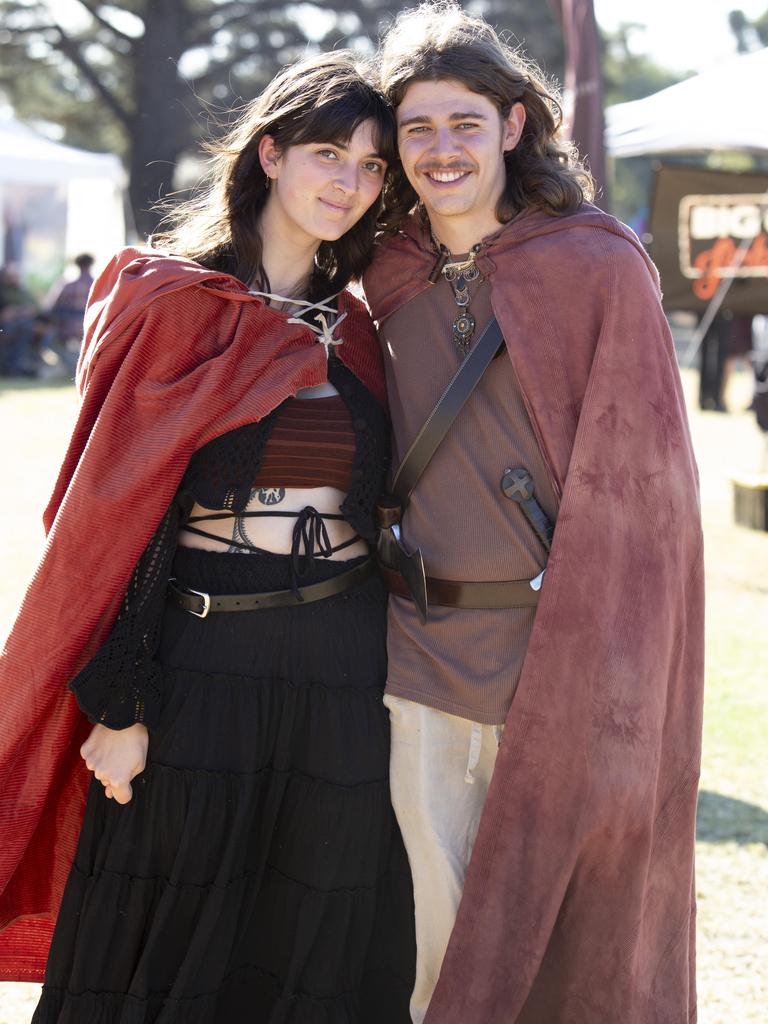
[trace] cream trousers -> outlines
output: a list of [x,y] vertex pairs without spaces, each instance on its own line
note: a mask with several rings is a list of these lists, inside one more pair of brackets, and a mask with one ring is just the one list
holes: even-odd
[[390,778],[392,801],[403,836],[413,876],[417,949],[416,982],[410,1005],[413,1024],[423,1022],[439,973],[458,909],[466,873],[497,754],[503,726],[484,725],[388,694],[383,700],[390,713],[392,736]]

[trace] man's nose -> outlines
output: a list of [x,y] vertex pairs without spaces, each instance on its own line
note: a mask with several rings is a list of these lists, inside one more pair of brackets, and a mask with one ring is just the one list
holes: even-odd
[[458,150],[457,142],[453,132],[449,126],[444,126],[436,129],[433,135],[432,142],[432,153],[436,156],[445,157],[455,155]]

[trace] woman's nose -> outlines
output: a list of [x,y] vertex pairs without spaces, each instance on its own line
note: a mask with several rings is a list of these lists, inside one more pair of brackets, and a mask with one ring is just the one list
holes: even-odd
[[347,194],[353,194],[359,190],[359,176],[358,169],[351,165],[339,167],[334,184]]

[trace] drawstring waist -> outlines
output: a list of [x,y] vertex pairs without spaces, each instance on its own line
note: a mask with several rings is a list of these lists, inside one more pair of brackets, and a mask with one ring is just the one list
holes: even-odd
[[239,520],[266,517],[295,518],[290,555],[291,573],[291,590],[296,594],[313,576],[317,558],[329,558],[334,554],[351,546],[361,539],[358,534],[336,546],[331,544],[325,520],[344,521],[344,515],[333,513],[321,513],[312,506],[307,506],[299,512],[276,510],[211,513],[188,518],[183,528],[193,534],[225,544],[239,551],[256,552],[261,550],[249,542],[242,523],[240,531],[245,540],[230,539],[211,533],[191,524],[227,520]]

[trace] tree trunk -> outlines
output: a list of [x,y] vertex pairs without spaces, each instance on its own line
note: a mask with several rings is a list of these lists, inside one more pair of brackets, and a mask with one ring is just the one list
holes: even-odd
[[176,163],[190,136],[189,117],[184,101],[187,88],[178,75],[178,62],[183,52],[187,4],[178,0],[149,0],[144,11],[145,32],[136,49],[134,94],[136,107],[132,121],[129,163],[129,192],[136,233],[142,241],[156,229],[160,215],[152,206],[170,193]]

